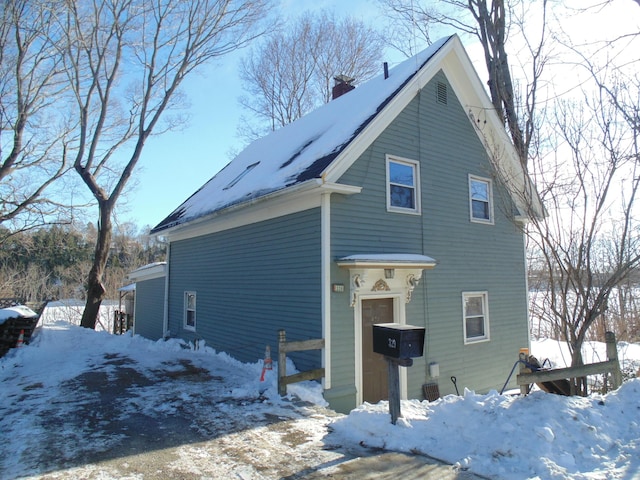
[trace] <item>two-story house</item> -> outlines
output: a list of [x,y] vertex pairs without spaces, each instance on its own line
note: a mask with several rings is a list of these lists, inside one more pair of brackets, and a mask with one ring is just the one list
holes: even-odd
[[[169,241],[167,264],[163,268],[163,313],[163,334],[204,341],[244,362],[262,359],[267,344],[275,350],[278,329],[285,329],[290,340],[325,339],[325,349],[292,356],[298,369],[325,367],[324,393],[333,408],[344,412],[365,401],[375,402],[386,397],[386,362],[372,350],[371,324],[393,322],[426,328],[424,355],[401,372],[402,397],[422,398],[424,383],[438,381],[441,394],[456,393],[450,377],[455,377],[460,391],[465,387],[481,392],[502,387],[521,348],[529,345],[525,248],[522,227],[528,212],[543,213],[524,170],[458,37],[450,36],[374,78],[298,120],[254,142],[153,229]],[[136,321],[151,322],[140,312]]]

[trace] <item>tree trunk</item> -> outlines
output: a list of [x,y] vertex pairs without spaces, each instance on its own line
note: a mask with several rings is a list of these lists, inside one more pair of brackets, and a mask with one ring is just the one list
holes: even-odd
[[88,278],[87,291],[87,299],[81,321],[81,326],[86,328],[95,329],[101,304],[105,296],[106,291],[102,281],[105,268],[109,256],[112,233],[112,229],[111,216],[114,204],[110,201],[101,201],[99,204],[99,212],[100,222],[98,228],[94,259]]

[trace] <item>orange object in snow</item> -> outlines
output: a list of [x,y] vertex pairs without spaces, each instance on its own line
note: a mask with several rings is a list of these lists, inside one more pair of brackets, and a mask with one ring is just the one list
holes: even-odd
[[23,328],[20,332],[16,345],[16,348],[22,347],[24,343],[24,330]]

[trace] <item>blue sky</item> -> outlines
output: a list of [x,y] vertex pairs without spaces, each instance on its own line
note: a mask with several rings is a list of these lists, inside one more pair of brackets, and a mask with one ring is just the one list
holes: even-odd
[[[236,132],[243,111],[237,102],[242,93],[238,72],[238,60],[246,54],[246,50],[225,57],[188,78],[183,86],[191,105],[189,109],[190,121],[181,131],[165,133],[148,141],[126,195],[118,202],[116,222],[132,221],[141,227],[146,225],[155,226],[231,160],[230,152],[242,148]],[[611,26],[615,25],[616,33],[627,31],[638,32],[637,6],[632,0],[626,0],[591,10],[589,14],[571,15],[571,10],[553,9],[565,31],[570,31],[577,44],[587,44],[595,41],[597,36],[611,38]],[[380,15],[377,0],[279,0],[281,15],[287,22],[304,11],[333,10],[339,15],[349,15],[380,27],[386,22]],[[546,84],[539,89],[539,97],[555,98],[557,94],[571,91],[581,84],[575,64],[563,62],[562,56],[552,65],[548,66]],[[461,36],[462,42],[483,79],[486,75],[481,52],[469,37]],[[397,52],[390,49],[383,55],[391,67],[405,58]],[[632,60],[637,61],[636,48],[622,49]],[[529,11],[528,24],[535,36],[535,19],[530,17],[537,12]],[[584,0],[566,0],[565,8],[572,4],[584,7]],[[511,37],[511,50],[518,54],[518,42]],[[442,36],[455,32],[443,31]],[[629,8],[635,15],[628,15]],[[617,57],[617,63],[625,63]],[[89,219],[95,222],[95,215]]]
[[[211,64],[185,81],[184,89],[191,104],[189,109],[190,121],[181,131],[169,132],[150,139],[146,146],[125,198],[121,198],[118,204],[117,221],[131,221],[142,227],[146,225],[155,226],[231,160],[230,151],[239,149],[241,144],[236,135],[236,130],[243,112],[237,100],[242,93],[238,72],[238,61],[247,51],[241,51],[224,58],[216,64]],[[285,16],[294,16],[306,10],[334,9],[337,14],[350,14],[361,19],[374,22],[378,19],[377,2],[370,0],[281,0],[281,9]]]

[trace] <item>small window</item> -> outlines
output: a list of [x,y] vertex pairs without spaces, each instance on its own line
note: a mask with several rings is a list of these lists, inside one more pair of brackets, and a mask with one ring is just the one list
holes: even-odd
[[420,213],[419,166],[418,162],[387,156],[387,210],[390,211],[406,213]]
[[189,330],[196,331],[196,292],[185,292],[184,303],[184,329]]
[[463,318],[464,340],[465,344],[489,340],[489,326],[488,303],[488,296],[486,292],[472,292],[468,293],[463,293]]
[[469,176],[470,217],[472,221],[484,223],[493,223],[492,187],[491,181],[487,179],[471,176]]
[[227,186],[222,189],[225,190],[232,188],[235,185],[245,176],[259,164],[261,162],[256,162],[246,167],[246,169],[244,170],[231,181]]

